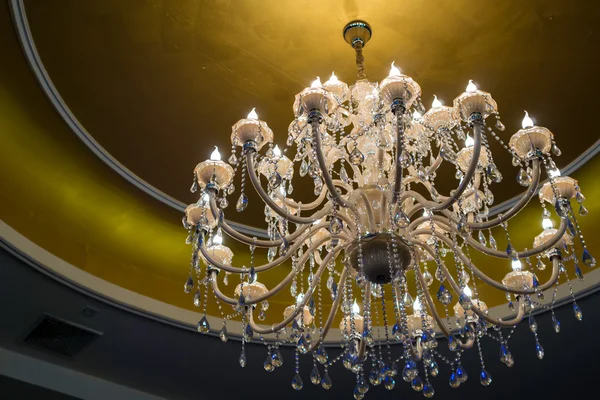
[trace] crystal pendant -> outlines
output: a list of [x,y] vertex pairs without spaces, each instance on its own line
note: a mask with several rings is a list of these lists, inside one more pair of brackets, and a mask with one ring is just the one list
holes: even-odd
[[392,328],[392,333],[395,338],[399,341],[403,341],[405,337],[400,326],[398,322],[396,322]]
[[497,243],[495,239],[490,232],[489,239],[490,246],[495,250],[497,250]]
[[246,342],[250,342],[252,340],[254,332],[249,324],[247,324],[244,333],[244,338]]
[[233,194],[235,190],[235,186],[232,184],[230,184],[227,189],[227,194],[231,195],[232,194]]
[[345,183],[349,183],[349,178],[346,169],[342,166],[339,173],[340,179]]
[[446,289],[444,285],[442,284],[439,289],[437,293],[437,298],[440,302],[441,303],[445,305],[449,305],[450,304],[452,300],[452,296],[450,292]]
[[219,207],[222,209],[226,209],[228,207],[229,203],[226,197],[222,197],[219,201]]
[[413,390],[417,391],[421,391],[423,388],[423,383],[420,377],[418,376],[411,381],[411,386]]
[[443,268],[437,267],[435,274],[435,277],[438,281],[443,282],[444,282],[445,278],[445,275],[442,269]]
[[512,166],[516,167],[520,164],[520,160],[516,156],[512,158]]
[[208,321],[206,317],[206,315],[204,315],[197,325],[197,331],[204,334],[208,333],[210,330],[210,326]]
[[222,342],[227,342],[228,340],[228,334],[227,329],[225,325],[224,324],[219,334],[219,336]]
[[538,327],[537,323],[535,319],[531,314],[529,317],[529,330],[530,328],[531,332],[536,333],[538,329]]
[[581,321],[582,319],[582,312],[580,308],[577,303],[574,302],[573,305],[574,314],[577,320]]
[[321,385],[324,389],[329,390],[332,386],[332,381],[327,371],[326,371],[321,381]]
[[485,236],[483,232],[483,231],[480,230],[478,234],[478,239],[481,244],[485,246],[487,245],[487,241]]
[[277,247],[273,247],[269,248],[267,255],[268,262],[272,262],[275,258],[277,254]]
[[472,306],[472,303],[470,298],[465,294],[461,294],[459,297],[459,302],[461,306],[464,310],[470,310]]
[[307,160],[303,159],[300,166],[299,171],[301,177],[303,177],[308,173],[309,169],[309,164],[305,161]]
[[277,188],[281,185],[282,181],[281,175],[279,173],[275,172],[274,172],[269,179],[269,183],[272,189],[276,189]]
[[317,349],[315,353],[315,357],[319,363],[324,364],[328,361],[328,356],[326,351],[322,343],[321,343]]
[[232,153],[228,159],[229,164],[234,165],[236,165],[238,162],[238,160],[235,154],[236,153]]
[[538,341],[536,344],[536,354],[538,358],[538,359],[542,360],[544,357],[544,350],[540,343]]
[[445,144],[441,146],[440,153],[439,153],[442,158],[443,159],[451,163],[455,163],[456,161],[457,156],[455,152],[446,144]]
[[271,354],[269,353],[266,358],[263,364],[264,369],[268,372],[272,372],[275,368],[275,367],[272,362]]
[[525,169],[521,168],[517,176],[517,182],[522,186],[526,187],[530,185],[532,180],[532,178],[527,172]]
[[335,235],[339,234],[342,230],[343,229],[343,225],[342,220],[338,217],[336,216],[331,219],[330,223],[329,228],[331,234]]
[[384,386],[387,390],[391,390],[394,388],[395,384],[395,380],[392,376],[386,375],[384,379]]
[[319,385],[321,382],[321,377],[317,367],[315,365],[311,372],[310,377],[310,381],[315,385]]
[[314,189],[313,191],[314,195],[318,196],[321,193],[323,186],[322,180],[317,176],[315,176],[314,179]]
[[518,259],[518,255],[516,251],[514,249],[510,242],[509,242],[506,249],[506,254],[513,260],[514,260]]
[[404,150],[400,154],[399,158],[399,162],[402,168],[407,168],[412,165],[413,160],[412,157],[408,151]]
[[364,156],[362,152],[356,147],[355,147],[353,151],[350,153],[349,158],[350,163],[354,165],[360,165],[362,164],[364,160]]
[[551,149],[552,153],[556,156],[560,156],[562,153],[558,146],[555,144],[553,144]]
[[242,350],[239,359],[239,363],[242,368],[244,368],[245,367],[247,362],[246,355],[244,350]]
[[498,120],[497,118],[495,126],[499,131],[503,131],[505,130],[505,126],[504,125],[499,118]]
[[459,339],[458,339],[453,336],[449,336],[448,341],[448,347],[450,351],[454,352],[458,350],[459,348]]
[[583,263],[589,267],[594,267],[596,266],[596,262],[595,258],[591,255],[587,249],[588,248],[584,248],[582,255],[582,259]]
[[538,259],[538,261],[536,265],[536,268],[541,271],[545,269],[546,267],[546,266],[541,259]]
[[195,177],[192,185],[190,189],[191,194],[192,193],[195,193],[198,189],[198,184],[196,179]]
[[369,375],[369,381],[373,386],[377,386],[382,383],[382,378],[379,372],[376,368],[372,368]]
[[295,279],[290,286],[290,294],[294,297],[298,296],[297,295],[297,283]]
[[[429,371],[432,377],[437,377],[437,376],[439,372],[439,367],[437,363],[438,362],[432,361],[430,365],[430,371]],[[435,339],[434,340],[432,335],[431,338],[431,342],[435,344],[433,347],[436,347],[437,345]]]
[[194,285],[193,278],[190,276],[189,276],[186,281],[184,285],[184,292],[186,293],[190,293]]
[[410,224],[410,220],[408,216],[405,214],[403,210],[399,209],[396,213],[394,217],[394,223],[398,228],[402,229],[406,228]]
[[491,375],[484,369],[483,368],[480,374],[480,383],[484,386],[489,386],[492,381]]
[[248,200],[245,194],[243,193],[241,193],[241,194],[237,201],[236,206],[236,210],[237,212],[241,212],[245,210],[248,204]]
[[584,279],[583,273],[582,272],[578,265],[576,265],[575,268],[575,273],[577,277],[580,281],[583,281]]
[[427,286],[431,286],[431,285],[433,282],[433,277],[430,272],[426,270],[423,274],[423,278]]
[[560,333],[560,321],[558,321],[555,315],[556,314],[552,314],[552,320],[553,326],[555,333]]
[[582,216],[586,216],[588,214],[588,210],[585,206],[581,204],[579,208],[579,215]]
[[460,383],[463,383],[467,381],[468,377],[468,375],[466,371],[462,366],[463,365],[459,365],[456,370],[456,374],[458,379]]
[[200,307],[201,303],[201,295],[199,289],[195,294],[193,300],[193,302],[196,307]]
[[413,304],[413,299],[409,292],[407,291],[404,296],[403,299],[403,300],[405,307],[411,307]]
[[435,392],[433,386],[432,387],[431,383],[428,382],[423,385],[423,394],[426,398],[430,398],[434,396]]
[[456,373],[454,372],[452,372],[449,379],[449,385],[453,388],[458,388],[460,385],[460,381],[459,381]]

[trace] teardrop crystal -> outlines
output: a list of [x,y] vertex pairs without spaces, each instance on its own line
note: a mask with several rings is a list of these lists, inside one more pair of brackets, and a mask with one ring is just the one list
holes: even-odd
[[204,334],[208,333],[210,330],[210,326],[206,317],[206,315],[204,315],[197,325],[197,331]]
[[246,355],[244,350],[242,350],[239,359],[239,363],[242,368],[246,366],[247,358],[246,360]]
[[227,325],[223,325],[223,326],[219,334],[219,336],[222,342],[227,342],[228,340],[228,334],[226,326]]
[[321,377],[317,367],[315,366],[314,366],[311,372],[310,377],[311,383],[313,383],[315,385],[319,385],[321,382]]
[[321,381],[321,385],[324,389],[329,390],[332,386],[332,381],[327,371],[326,371]]
[[362,152],[356,147],[355,147],[351,153],[350,152],[349,159],[350,163],[354,165],[358,165],[362,164],[364,160],[364,156]]
[[245,210],[248,204],[248,200],[245,194],[243,193],[241,193],[237,201],[236,206],[236,210],[237,212],[241,212]]
[[399,162],[402,168],[408,168],[412,163],[412,157],[408,151],[407,150],[403,150],[400,155],[399,158]]

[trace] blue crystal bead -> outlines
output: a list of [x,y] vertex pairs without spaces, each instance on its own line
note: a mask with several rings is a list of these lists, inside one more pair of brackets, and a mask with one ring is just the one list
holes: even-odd
[[488,386],[492,381],[491,375],[484,369],[483,368],[480,374],[480,383],[484,386]]
[[573,224],[570,219],[567,219],[567,224],[568,230],[571,235],[572,236],[576,236],[576,230]]
[[468,379],[468,375],[466,371],[462,366],[458,366],[456,370],[456,374],[458,379],[460,383],[464,383]]
[[414,378],[411,383],[411,387],[416,391],[421,391],[423,388],[423,383],[420,377],[418,376]]
[[595,259],[589,252],[586,247],[586,249],[584,249],[582,255],[582,259],[583,263],[589,267],[595,267],[596,265],[596,261]]
[[559,322],[554,314],[552,316],[552,320],[555,333],[560,333],[560,320]]
[[293,379],[291,384],[292,386],[295,390],[301,390],[303,387],[303,382],[299,374],[297,373],[296,373]]
[[450,304],[452,300],[452,296],[450,292],[446,289],[444,285],[442,284],[439,289],[437,293],[437,298],[440,302],[441,303],[445,305],[449,305]]
[[449,385],[453,388],[457,388],[460,386],[460,382],[458,379],[457,374],[453,371],[450,376],[449,381]]
[[540,343],[538,341],[536,344],[536,354],[538,358],[538,359],[542,360],[544,357],[544,350]]
[[430,398],[434,396],[435,392],[433,386],[428,382],[423,385],[423,394],[426,398]]
[[577,304],[578,303],[573,303],[573,308],[575,316],[577,319],[577,320],[581,321],[582,319],[582,312],[580,308]]
[[395,385],[395,381],[393,377],[388,375],[386,375],[384,379],[384,386],[387,390],[391,390],[393,389]]

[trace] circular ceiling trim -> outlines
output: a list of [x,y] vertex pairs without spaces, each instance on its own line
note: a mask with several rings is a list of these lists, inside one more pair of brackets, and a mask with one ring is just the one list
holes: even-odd
[[[83,127],[61,97],[53,83],[38,53],[29,25],[25,8],[24,0],[9,0],[11,13],[18,38],[28,63],[38,82],[47,97],[66,124],[85,145],[101,160],[114,171],[136,187],[160,202],[181,212],[185,210],[186,204],[168,195],[144,180],[135,174],[116,159],[94,139],[92,135]],[[562,169],[561,173],[569,176],[596,156],[600,151],[600,139]],[[242,233],[261,238],[268,238],[267,230],[227,220],[229,224]],[[523,195],[523,192],[489,209],[492,216],[506,211],[515,205]],[[540,187],[545,181],[540,183]]]

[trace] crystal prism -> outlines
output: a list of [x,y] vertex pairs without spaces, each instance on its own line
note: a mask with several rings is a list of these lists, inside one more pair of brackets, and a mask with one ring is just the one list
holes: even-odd
[[248,200],[245,194],[243,193],[241,193],[236,203],[236,210],[237,212],[241,212],[245,210],[246,209],[248,204]]

